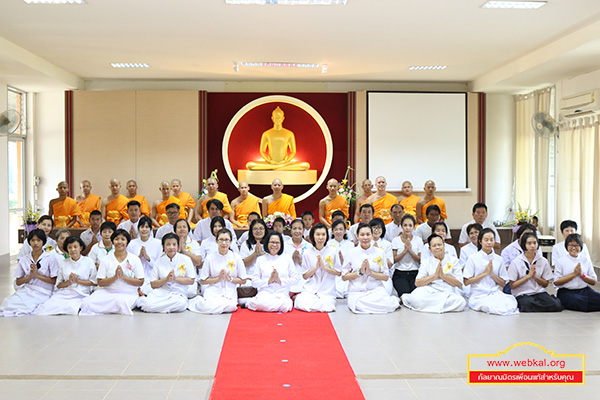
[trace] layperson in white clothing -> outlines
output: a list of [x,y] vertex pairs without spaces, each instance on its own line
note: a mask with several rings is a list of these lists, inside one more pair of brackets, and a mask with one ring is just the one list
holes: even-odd
[[360,205],[360,218],[358,222],[351,226],[348,231],[348,236],[349,240],[356,244],[358,242],[357,231],[360,223],[368,224],[372,220],[374,216],[374,207],[370,204],[364,204]]
[[132,239],[136,239],[139,235],[139,231],[138,227],[140,219],[141,214],[141,203],[135,200],[127,202],[127,213],[130,219],[125,219],[121,221],[117,227],[117,229],[121,229],[125,230],[129,232]]
[[[332,247],[336,250],[341,265],[343,265],[345,259],[349,253],[349,251],[356,246],[348,239],[345,218],[335,220],[335,218],[332,214],[331,239],[327,242],[328,247]],[[342,298],[346,297],[348,290],[349,282],[344,280],[340,276],[336,278],[336,298]]]
[[[561,242],[555,244],[552,249],[552,255],[551,257],[552,265],[555,266],[557,261],[568,254],[567,247],[566,249],[565,241],[568,236],[577,232],[578,227],[576,222],[571,220],[566,220],[561,222],[560,227],[564,240]],[[580,256],[588,259],[589,262],[592,263],[589,251],[586,244],[583,242],[583,246],[580,252]]]
[[443,238],[433,233],[428,239],[428,244],[434,256],[422,261],[415,283],[417,287],[413,292],[402,295],[402,303],[409,308],[416,311],[436,313],[455,312],[459,312],[463,310],[466,305],[466,301],[461,295],[457,294],[457,288],[461,290],[463,278],[459,260],[455,257],[445,254],[445,247]]
[[478,252],[469,257],[466,265],[463,271],[464,284],[470,286],[468,305],[471,309],[497,315],[513,315],[519,313],[516,299],[512,295],[503,293],[503,289],[508,279],[507,271],[503,265],[502,258],[494,253],[495,239],[495,235],[493,230],[489,228],[483,228],[479,234],[478,239]]
[[394,257],[393,256],[392,246],[390,242],[384,239],[386,232],[385,224],[381,218],[373,218],[369,224],[372,229],[373,240],[372,245],[381,248],[385,252],[388,270],[390,279],[383,281],[384,286],[389,295],[391,295],[393,291],[393,285],[391,277],[393,271],[391,269],[393,262]]
[[66,229],[59,229],[55,234],[56,240],[56,244],[51,252],[55,257],[57,261],[57,265],[63,260],[69,258],[69,253],[63,250],[64,246],[65,240],[71,236],[70,231]]
[[0,305],[0,316],[8,317],[13,316],[19,316],[32,314],[38,306],[48,300],[52,294],[58,273],[58,267],[55,256],[44,250],[46,242],[46,233],[40,228],[32,230],[28,235],[27,242],[31,249],[31,252],[23,256],[19,261],[14,273],[17,288],[14,294],[4,299]]
[[188,306],[188,287],[196,282],[196,269],[193,265],[191,259],[187,256],[178,252],[180,245],[180,237],[173,233],[168,233],[162,237],[163,254],[156,261],[150,275],[147,279],[151,282],[152,291],[146,296],[141,297],[138,301],[138,305],[144,312],[167,313],[182,312],[186,310]]
[[115,251],[103,258],[98,270],[97,275],[98,286],[102,287],[102,290],[97,290],[82,302],[80,315],[116,314],[133,315],[132,311],[138,300],[138,289],[144,282],[144,271],[141,261],[136,255],[127,252],[127,246],[131,240],[128,232],[124,230],[116,230],[111,237]]
[[309,240],[309,238],[310,232],[314,223],[314,214],[310,211],[304,211],[301,216],[301,219],[303,223],[304,230],[302,235],[304,239]]
[[472,211],[473,220],[463,225],[461,229],[459,240],[459,246],[461,247],[471,243],[467,228],[471,224],[477,223],[482,226],[482,229],[487,228],[491,229],[494,233],[495,237],[495,248],[500,248],[501,243],[500,238],[495,226],[491,223],[487,221],[488,209],[485,203],[478,202],[473,206]]
[[[209,254],[217,252],[218,248],[216,237],[219,231],[225,228],[225,222],[224,218],[220,216],[217,216],[211,219],[211,229],[213,233],[213,236],[204,239],[200,246],[200,255],[202,258],[202,262],[204,262]],[[236,253],[239,253],[239,250],[237,246],[236,242],[230,242],[230,250]]]
[[127,251],[138,256],[142,263],[144,270],[144,283],[140,289],[142,293],[147,295],[152,290],[150,278],[156,261],[161,255],[163,251],[163,247],[161,241],[152,237],[152,220],[148,216],[144,216],[138,220],[138,228],[139,236],[131,241],[128,246]]
[[398,297],[389,295],[382,282],[389,279],[389,271],[386,260],[386,256],[383,250],[372,245],[372,227],[361,223],[357,229],[359,245],[351,250],[344,261],[342,271],[344,280],[349,281],[348,298],[348,308],[355,313],[387,313],[392,312],[400,306]]
[[406,214],[401,218],[402,233],[392,241],[392,247],[394,262],[392,269],[392,279],[394,288],[400,297],[406,293],[410,293],[416,288],[415,281],[420,264],[423,241],[418,237],[413,234],[414,227],[416,223],[415,217],[410,214]]
[[294,308],[309,312],[333,312],[336,308],[336,278],[341,276],[341,265],[339,261],[338,253],[334,247],[327,246],[328,238],[328,230],[326,225],[322,223],[317,223],[312,228],[309,235],[312,246],[305,251],[303,255],[303,259],[302,268],[304,272],[302,277],[306,280],[302,292],[297,295],[294,301]]
[[[193,240],[190,236],[190,223],[185,219],[178,219],[174,224],[175,233],[179,238],[179,253],[183,254],[191,259],[192,263],[196,268],[196,278],[197,278],[202,267],[202,259],[200,246],[197,241]],[[188,287],[188,298],[190,299],[196,297],[199,291],[199,286],[197,279],[194,283]]]
[[291,232],[291,240],[286,241],[284,238],[284,252],[292,257],[296,270],[297,274],[299,278],[297,284],[296,284],[290,288],[290,292],[294,294],[299,293],[302,291],[305,280],[302,276],[304,272],[302,265],[303,259],[303,254],[313,246],[308,241],[304,239],[304,234],[305,226],[301,219],[296,219],[290,224]]
[[[455,247],[451,244],[447,244],[447,235],[449,231],[445,222],[436,222],[433,226],[433,230],[432,234],[438,235],[444,239],[444,250],[445,254],[455,258],[458,258]],[[421,257],[421,262],[427,259],[433,257],[432,252],[426,244],[422,250]]]
[[471,242],[459,248],[460,254],[460,260],[463,270],[470,256],[478,252],[478,247],[479,235],[483,228],[479,223],[473,223],[467,226],[467,231],[468,235]]
[[37,308],[35,312],[36,315],[77,315],[79,311],[82,301],[91,294],[93,288],[96,284],[96,277],[97,271],[94,262],[89,258],[81,255],[81,251],[85,248],[84,242],[80,238],[71,236],[66,239],[64,245],[65,252],[70,256],[66,259],[63,259],[58,265],[58,271],[56,287],[51,298]]
[[402,218],[405,214],[404,211],[404,207],[400,204],[394,204],[391,208],[391,215],[393,219],[392,221],[385,225],[386,229],[385,237],[384,238],[391,243],[396,237],[402,233],[402,228],[401,224]]
[[520,242],[523,253],[513,260],[508,269],[508,275],[512,292],[518,303],[520,312],[558,312],[563,310],[564,308],[560,300],[553,295],[547,294],[546,289],[553,275],[547,260],[538,253],[539,247],[537,236],[533,233],[524,233],[521,237]]
[[236,311],[238,302],[236,286],[246,283],[246,269],[243,261],[240,255],[230,250],[232,239],[231,231],[222,228],[217,234],[216,238],[218,245],[217,251],[209,253],[205,261],[199,276],[201,284],[205,287],[203,296],[198,296],[190,301],[188,307],[190,311],[207,314],[218,314]]
[[102,240],[93,246],[87,256],[95,263],[97,269],[100,264],[103,258],[115,251],[114,250],[113,243],[111,239],[112,235],[116,230],[116,224],[111,221],[105,221],[100,228],[100,233]]
[[[523,250],[520,243],[520,240],[523,234],[528,233],[532,233],[536,234],[537,230],[532,224],[527,223],[520,226],[515,234],[516,239],[502,250],[501,255],[505,266],[508,270],[508,268],[514,259],[523,254]],[[541,258],[542,255],[541,250],[538,249],[538,253]]]
[[[433,228],[434,224],[441,220],[441,214],[439,206],[434,204],[429,206],[428,206],[426,210],[427,222],[421,224],[417,226],[414,232],[414,235],[420,237],[423,242],[426,243],[430,235],[434,233]],[[445,238],[445,242],[452,245],[451,234],[447,229],[447,234]]]
[[[53,229],[53,222],[51,217],[47,215],[43,215],[38,219],[37,224],[37,229],[41,229],[45,234],[46,239],[45,243],[43,247],[43,251],[48,252],[54,249],[56,245],[55,240],[50,237],[50,235]],[[22,244],[22,248],[17,256],[17,261],[27,256],[32,253],[32,249],[27,240]]]
[[284,234],[287,224],[284,218],[280,217],[276,217],[273,221],[272,226],[272,230],[278,232],[282,235],[284,242],[284,248],[286,244],[292,240],[291,236],[287,235]]
[[600,294],[589,287],[595,285],[597,281],[597,276],[591,263],[588,258],[582,255],[582,251],[584,244],[580,235],[572,233],[565,239],[564,244],[569,254],[561,258],[556,262],[554,272],[554,284],[558,289],[557,296],[566,309],[570,310],[587,312],[600,311]]
[[[244,232],[243,233],[237,240],[237,244],[239,248],[241,248],[243,243],[248,239],[249,231],[249,227],[248,230]],[[248,226],[255,220],[262,217],[256,212],[250,212],[252,213],[248,214],[247,221]]]
[[79,237],[84,241],[85,247],[82,252],[83,257],[88,255],[94,245],[102,240],[100,233],[100,227],[102,223],[102,215],[101,211],[97,210],[93,210],[90,214],[89,220],[90,224],[89,228],[81,233]]
[[266,254],[264,250],[264,242],[268,229],[266,223],[261,219],[256,219],[250,223],[248,239],[243,244],[240,249],[240,254],[246,267],[246,274],[248,278],[254,275],[256,262],[258,258]]
[[161,240],[163,236],[169,233],[174,233],[174,224],[178,219],[180,215],[180,206],[175,203],[170,203],[165,207],[168,222],[158,228],[155,235],[156,239]]
[[254,297],[250,298],[246,304],[247,308],[255,311],[276,312],[288,312],[292,310],[293,303],[289,295],[290,288],[297,283],[299,278],[296,271],[293,260],[289,255],[284,253],[284,247],[282,235],[278,232],[272,231],[265,237],[265,251],[267,254],[257,259],[254,275],[252,277],[252,285],[258,290],[258,294]]
[[[217,216],[221,216],[223,209],[223,204],[220,200],[216,199],[210,199],[206,204],[208,212],[208,217],[203,219],[198,222],[191,237],[199,242],[203,241],[205,239],[210,238],[214,236],[211,230],[210,225],[212,218]],[[228,229],[232,233],[232,237],[237,241],[237,239],[234,228],[228,218],[225,222],[225,228]]]

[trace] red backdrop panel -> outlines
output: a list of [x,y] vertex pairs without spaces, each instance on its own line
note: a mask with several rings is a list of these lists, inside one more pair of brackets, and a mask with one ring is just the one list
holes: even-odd
[[[207,104],[207,123],[208,139],[205,151],[209,171],[218,169],[220,190],[228,195],[231,200],[238,196],[238,192],[226,173],[222,158],[222,145],[224,134],[231,119],[246,104],[258,98],[274,94],[285,95],[299,99],[309,104],[321,115],[330,130],[333,146],[333,156],[332,165],[325,182],[332,177],[341,180],[345,173],[348,162],[348,129],[347,124],[348,94],[342,93],[208,93]],[[316,169],[319,177],[324,165],[325,141],[316,122],[303,110],[294,105],[283,103],[270,103],[256,107],[239,120],[230,138],[229,151],[230,165],[237,178],[237,169],[245,169],[245,162],[253,160],[260,160],[259,146],[262,133],[274,126],[270,118],[273,110],[279,105],[285,113],[284,128],[291,130],[295,134],[297,146],[296,160],[309,162],[312,169]],[[313,195],[295,205],[298,215],[307,210],[313,211],[317,217],[318,201],[328,194],[324,184]],[[286,185],[283,192],[297,197],[309,190],[312,185]],[[257,196],[263,197],[271,193],[270,186],[264,185],[251,185],[251,192]],[[234,140],[242,135],[246,138],[243,142]]]

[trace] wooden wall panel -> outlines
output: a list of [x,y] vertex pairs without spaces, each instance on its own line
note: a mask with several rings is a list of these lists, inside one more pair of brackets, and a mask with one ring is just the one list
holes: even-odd
[[73,96],[73,141],[72,146],[74,195],[79,194],[79,182],[84,179],[91,180],[93,187],[92,192],[104,197],[109,194],[108,181],[113,178],[121,179],[122,185],[127,180],[135,177],[136,162],[135,139],[135,91],[99,91],[95,92],[81,91],[74,91]]

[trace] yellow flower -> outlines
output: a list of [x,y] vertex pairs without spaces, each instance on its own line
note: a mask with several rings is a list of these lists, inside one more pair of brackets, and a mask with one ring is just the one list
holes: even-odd
[[383,260],[381,256],[379,256],[373,261],[377,262],[378,266],[381,268],[383,265]]
[[448,262],[446,266],[447,267],[443,269],[444,274],[445,273],[449,271],[453,266],[453,264],[449,262]]
[[191,246],[187,245],[186,248],[187,251],[191,253],[192,251]]
[[234,267],[235,262],[233,261],[228,261],[228,264],[230,273],[233,273]]
[[328,256],[324,259],[327,264],[328,264],[329,268],[332,268],[333,264],[333,261],[331,256]]
[[185,264],[181,264],[183,265],[180,265],[176,268],[180,271],[179,272],[180,277],[185,277],[186,272],[186,268]]

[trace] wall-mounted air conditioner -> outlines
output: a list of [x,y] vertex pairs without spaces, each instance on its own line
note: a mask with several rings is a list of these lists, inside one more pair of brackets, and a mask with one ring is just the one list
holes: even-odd
[[596,89],[591,91],[565,97],[560,100],[559,106],[561,119],[566,119],[592,115],[600,114],[600,89]]

